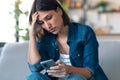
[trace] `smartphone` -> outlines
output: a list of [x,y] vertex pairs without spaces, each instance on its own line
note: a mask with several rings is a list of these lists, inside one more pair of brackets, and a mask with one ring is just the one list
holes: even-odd
[[50,60],[43,61],[39,63],[41,64],[43,68],[48,69],[53,66],[56,66],[57,65],[54,61],[53,59],[48,59]]

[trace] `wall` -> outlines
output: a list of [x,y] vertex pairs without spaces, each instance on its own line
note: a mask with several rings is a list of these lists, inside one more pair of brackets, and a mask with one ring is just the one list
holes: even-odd
[[[120,5],[120,0],[103,0],[111,3],[112,3],[112,5],[116,6]],[[93,5],[94,5],[98,2],[102,0],[88,0],[88,4],[89,3]]]
[[[119,23],[120,19],[120,11],[118,12],[113,12],[103,13],[99,14],[97,9],[93,9],[95,10],[88,10],[86,15],[87,21],[86,23],[90,25],[94,28],[96,29],[101,28],[105,30],[103,30],[105,34],[110,34],[108,33],[113,34],[120,34],[120,21]],[[72,8],[74,9],[69,9],[69,10],[68,12],[72,20],[76,22],[80,22],[82,17],[83,17],[83,13],[82,9],[78,8],[80,9]],[[110,3],[108,7],[108,9],[114,9],[112,8],[116,9],[119,5],[120,7],[120,0],[104,0],[107,1]],[[88,4],[94,6],[101,0],[88,0]]]

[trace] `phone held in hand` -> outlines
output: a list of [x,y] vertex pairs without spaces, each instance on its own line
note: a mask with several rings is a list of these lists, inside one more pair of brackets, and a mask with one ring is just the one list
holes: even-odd
[[58,65],[52,60],[54,59],[48,59],[50,60],[46,60],[39,63],[41,64],[43,68],[48,69],[53,66],[54,66]]

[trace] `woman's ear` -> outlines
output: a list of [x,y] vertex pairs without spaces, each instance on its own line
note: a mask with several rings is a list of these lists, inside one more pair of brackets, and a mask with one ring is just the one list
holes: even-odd
[[62,12],[63,14],[62,10],[62,8],[61,10],[58,6],[56,10],[62,17]]

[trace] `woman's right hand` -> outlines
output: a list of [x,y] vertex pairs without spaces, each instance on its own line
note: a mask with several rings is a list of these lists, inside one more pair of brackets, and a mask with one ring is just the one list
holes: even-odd
[[36,11],[32,16],[32,21],[30,29],[30,35],[35,35],[39,32],[41,28],[39,24],[36,22],[38,17],[38,13]]
[[[28,56],[28,63],[30,64],[34,64],[40,60],[41,58],[40,54],[37,48],[36,39],[36,35],[37,33],[40,29],[40,25],[36,23],[38,17],[38,13],[36,11],[33,15],[32,13],[32,20],[31,25],[29,29],[29,43]],[[39,29],[39,30],[38,31],[38,29]]]

